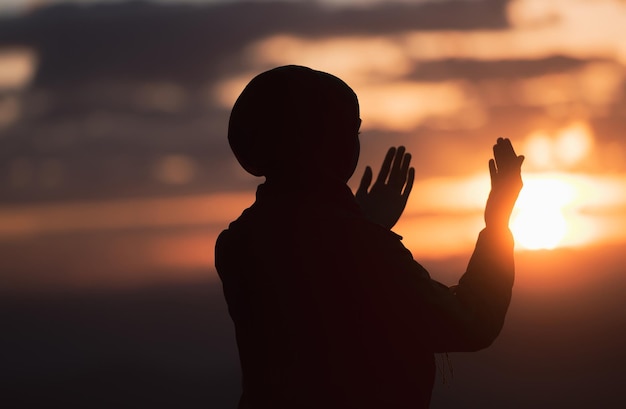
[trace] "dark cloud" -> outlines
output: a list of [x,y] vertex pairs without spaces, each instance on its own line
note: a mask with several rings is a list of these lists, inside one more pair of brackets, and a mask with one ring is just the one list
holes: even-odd
[[43,9],[25,17],[4,22],[0,29],[0,44],[24,44],[36,48],[41,58],[36,85],[47,86],[88,81],[119,79],[165,79],[187,82],[204,81],[227,67],[223,66],[225,58],[234,56],[251,41],[276,33],[289,33],[312,37],[323,37],[344,34],[389,34],[410,29],[431,30],[455,29],[460,30],[503,28],[507,25],[504,8],[506,1],[488,0],[484,1],[445,1],[420,4],[381,4],[371,8],[330,10],[309,2],[285,3],[274,2],[216,4],[208,6],[178,5],[158,5],[139,2],[97,5],[88,7],[64,5]]
[[486,60],[452,59],[420,62],[409,78],[425,81],[439,81],[453,79],[464,79],[472,81],[481,80],[520,79],[569,71],[582,68],[588,64],[603,61],[596,59],[583,59],[557,55],[533,60],[526,59],[485,61]]

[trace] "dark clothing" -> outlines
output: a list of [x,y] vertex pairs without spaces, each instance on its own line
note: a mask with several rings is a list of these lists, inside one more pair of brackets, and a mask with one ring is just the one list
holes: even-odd
[[466,272],[457,286],[451,289],[431,279],[428,273],[402,244],[399,236],[363,217],[348,187],[344,185],[321,189],[273,186],[267,183],[258,188],[256,202],[221,234],[216,244],[216,265],[235,327],[243,374],[243,393],[239,408],[343,408],[428,408],[435,375],[434,352],[473,351],[489,346],[501,330],[510,299],[514,273],[512,236],[509,231],[482,230]]

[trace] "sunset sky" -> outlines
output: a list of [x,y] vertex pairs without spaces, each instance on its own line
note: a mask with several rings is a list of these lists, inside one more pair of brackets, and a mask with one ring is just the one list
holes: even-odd
[[[183,247],[202,247],[162,262],[211,268],[214,236],[253,201],[254,185],[263,181],[244,174],[230,155],[225,136],[228,112],[242,88],[255,74],[274,66],[295,63],[330,72],[344,79],[359,94],[362,121],[362,159],[350,186],[356,186],[366,163],[378,167],[387,146],[404,144],[413,155],[418,178],[404,218],[396,228],[416,257],[439,258],[468,253],[481,226],[481,213],[489,186],[487,164],[495,137],[507,136],[527,159],[524,165],[525,186],[511,224],[520,251],[626,242],[626,141],[623,137],[626,103],[626,44],[616,40],[626,33],[626,5],[619,1],[572,1],[348,2],[238,4],[234,2],[162,2],[163,13],[157,5],[86,1],[74,2],[19,1],[3,3],[5,22],[0,28],[0,116],[3,176],[0,235],[5,240],[74,233],[151,229],[175,229],[205,226],[205,234]],[[109,257],[148,271],[160,263],[151,255],[165,245],[160,241],[131,260],[118,254],[114,242]],[[216,39],[212,22],[241,8],[241,18]],[[264,18],[245,13],[246,7],[293,14],[293,21],[278,20],[280,13]],[[157,40],[144,48],[149,29],[167,23],[162,48]],[[146,14],[147,28],[131,24]],[[189,50],[186,56],[176,50],[176,40]],[[306,24],[297,23],[308,11],[312,16]],[[167,19],[164,14],[170,7],[177,18]],[[41,258],[42,265],[59,261]],[[16,265],[24,265],[17,252]],[[82,25],[95,21],[85,32]],[[140,48],[146,58],[136,57]],[[397,25],[390,19],[401,16]]]
[[[226,138],[228,114],[241,89],[258,73],[279,65],[298,64],[333,73],[348,83],[358,95],[361,108],[361,159],[349,186],[355,189],[367,164],[377,171],[388,146],[405,145],[412,154],[417,179],[405,213],[395,229],[416,259],[447,285],[456,283],[483,223],[482,210],[489,190],[488,161],[497,136],[510,137],[518,154],[527,156],[523,166],[524,187],[510,224],[516,238],[517,282],[511,314],[523,328],[538,328],[532,314],[546,314],[565,324],[571,317],[563,305],[589,311],[583,329],[573,323],[553,337],[586,334],[592,325],[615,347],[624,337],[615,335],[624,324],[624,302],[617,289],[626,290],[626,42],[626,2],[620,0],[292,1],[285,2],[187,1],[126,2],[122,1],[5,0],[0,3],[0,239],[2,292],[10,295],[143,287],[157,283],[218,282],[212,263],[216,235],[254,201],[255,186],[263,181],[245,173],[232,156]],[[500,351],[509,357],[516,326],[510,326]],[[591,338],[572,345],[572,352],[597,344]],[[611,362],[626,363],[623,350]],[[620,374],[608,363],[606,374]]]

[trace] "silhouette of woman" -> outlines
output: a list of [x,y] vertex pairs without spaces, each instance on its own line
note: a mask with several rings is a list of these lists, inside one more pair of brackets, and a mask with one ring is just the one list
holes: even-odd
[[451,289],[435,281],[402,244],[401,238],[390,230],[403,212],[414,181],[414,170],[409,166],[411,157],[403,147],[391,148],[372,187],[372,171],[368,166],[355,197],[346,184],[355,169],[359,154],[359,106],[355,93],[337,77],[301,66],[284,66],[262,73],[250,82],[239,97],[231,113],[228,136],[232,150],[244,169],[267,180],[258,187],[256,201],[220,235],[216,244],[216,265],[235,327],[243,375],[243,391],[239,408],[428,408],[435,374],[434,352],[473,351],[488,347],[500,332],[510,300],[514,274],[513,239],[507,225],[522,184],[520,173],[523,156],[516,156],[509,139],[498,139],[489,165],[492,187],[485,210],[486,226],[479,235],[473,254],[459,284]]

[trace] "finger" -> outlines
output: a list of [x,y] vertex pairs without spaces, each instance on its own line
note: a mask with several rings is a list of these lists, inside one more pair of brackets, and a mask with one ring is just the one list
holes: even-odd
[[[408,176],[410,162],[412,157],[411,154],[406,153],[403,158],[402,162],[397,179],[392,183],[398,190],[402,190],[402,189],[407,181],[407,174]],[[391,176],[390,181],[391,183]]]
[[389,177],[389,183],[395,186],[399,189],[401,189],[407,177],[401,174],[401,170],[403,159],[405,152],[405,146],[400,146],[397,150],[394,159],[393,163]]
[[512,156],[517,157],[517,155],[516,155],[513,147],[511,142],[509,138],[505,138],[503,141],[502,146],[503,144],[503,149]]
[[495,158],[496,162],[499,172],[507,172],[511,170],[519,169],[523,161],[515,152],[511,142],[507,137],[503,139],[498,141],[498,147],[496,150],[498,153]]
[[406,176],[408,172],[409,167],[412,156],[408,153],[407,152],[404,156],[400,172],[404,179],[406,180]]
[[498,154],[499,156],[499,148],[500,150],[499,144],[499,140],[502,138],[499,138],[497,143],[493,145],[492,150],[494,159],[498,160],[497,159]]
[[391,147],[388,151],[386,155],[377,178],[376,183],[382,183],[384,184],[387,179],[391,165],[393,159],[396,151],[395,147]]
[[[494,145],[493,146],[492,151],[493,149],[493,159],[491,159],[489,164],[490,168],[490,174],[492,178],[492,182],[493,181],[493,177],[496,175],[497,171],[501,164],[500,159],[500,142],[502,138],[498,138],[498,142]],[[496,172],[491,172],[492,168],[492,164],[491,163],[493,160],[493,168]]]
[[405,202],[407,201],[413,186],[415,174],[415,169],[411,167],[408,171],[408,175],[406,185],[402,194],[403,198],[404,198]]
[[497,175],[497,171],[495,161],[494,159],[490,159],[489,162],[489,170],[490,174],[491,186],[493,189],[495,178],[496,180]]
[[512,163],[516,158],[509,140],[502,138],[498,138],[496,145],[494,145],[494,157],[497,169],[501,173],[506,171],[511,168]]
[[367,194],[367,191],[370,185],[372,180],[372,176],[373,176],[371,167],[367,166],[365,170],[358,189],[356,195],[360,195]]

